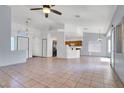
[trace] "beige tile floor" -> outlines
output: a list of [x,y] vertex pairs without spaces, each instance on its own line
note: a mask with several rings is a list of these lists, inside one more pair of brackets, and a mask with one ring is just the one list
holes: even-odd
[[109,62],[102,62],[99,57],[88,57],[84,56],[79,59],[68,59],[50,58],[43,58],[37,57],[29,59],[26,63],[8,66],[4,67],[0,67],[0,87],[3,88],[46,88],[122,88],[124,87],[123,85],[112,70],[109,64]]

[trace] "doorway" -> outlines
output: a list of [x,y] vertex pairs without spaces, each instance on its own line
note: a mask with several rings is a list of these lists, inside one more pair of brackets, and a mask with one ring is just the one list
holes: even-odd
[[55,40],[53,40],[52,45],[52,56],[55,57],[57,56],[57,41]]

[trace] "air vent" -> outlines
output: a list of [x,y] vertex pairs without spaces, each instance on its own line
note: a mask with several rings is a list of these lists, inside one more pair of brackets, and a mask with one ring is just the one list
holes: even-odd
[[88,30],[87,26],[86,28],[85,26],[84,30]]
[[80,18],[80,15],[75,15],[76,18]]

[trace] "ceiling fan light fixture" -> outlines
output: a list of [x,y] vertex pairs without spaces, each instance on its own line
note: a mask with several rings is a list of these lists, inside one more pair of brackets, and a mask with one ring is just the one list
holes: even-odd
[[50,8],[44,7],[43,9],[43,13],[47,13],[47,14],[51,12]]
[[43,5],[43,7],[37,8],[32,8],[29,10],[42,10],[42,11],[45,15],[46,18],[48,18],[49,13],[52,13],[50,12],[57,14],[58,15],[62,15],[62,13],[54,9],[51,8],[56,5]]

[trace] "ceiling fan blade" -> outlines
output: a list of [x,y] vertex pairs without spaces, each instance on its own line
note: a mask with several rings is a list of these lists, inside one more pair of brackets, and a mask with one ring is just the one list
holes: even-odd
[[52,9],[51,8],[51,12],[56,13],[54,14],[62,15],[62,13],[56,10]]
[[29,9],[32,10],[42,10],[44,8],[31,8],[33,9]]
[[45,17],[48,18],[48,13],[45,13]]
[[49,6],[54,7],[56,5],[51,5]]

